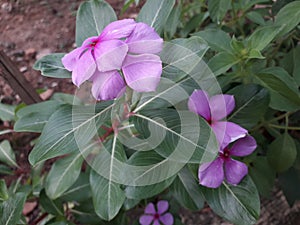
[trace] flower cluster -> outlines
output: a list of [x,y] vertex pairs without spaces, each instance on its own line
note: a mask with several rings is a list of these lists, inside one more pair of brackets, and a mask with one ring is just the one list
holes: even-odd
[[173,215],[167,211],[169,207],[169,205],[168,201],[164,200],[159,200],[161,201],[158,201],[156,206],[157,210],[156,210],[154,205],[153,203],[149,203],[146,207],[144,211],[145,214],[140,217],[139,221],[141,225],[162,225],[160,224],[167,225],[173,225],[174,221]]
[[79,86],[84,82],[88,80],[93,82],[92,89],[92,93],[95,99],[100,100],[110,100],[115,98],[124,93],[126,85],[138,92],[145,92],[154,91],[159,83],[162,70],[162,62],[157,54],[162,50],[163,41],[155,31],[155,30],[144,23],[137,23],[132,19],[125,19],[113,22],[106,26],[99,36],[91,37],[85,40],[82,45],[66,55],[62,58],[62,63],[67,70],[72,71],[72,80],[75,85]]
[[[222,94],[209,97],[205,91],[199,90],[195,90],[190,97],[188,103],[189,110],[203,117],[210,125],[219,143],[220,147],[219,153],[217,157],[214,161],[200,165],[198,175],[200,184],[212,188],[216,188],[220,186],[225,178],[229,184],[236,185],[244,178],[248,172],[247,166],[243,163],[233,159],[230,157],[233,156],[242,157],[251,154],[257,147],[255,139],[249,135],[247,130],[232,122],[224,121],[224,118],[230,114],[235,107],[235,101],[233,95],[224,95]],[[235,143],[230,148],[230,144],[234,142]]]

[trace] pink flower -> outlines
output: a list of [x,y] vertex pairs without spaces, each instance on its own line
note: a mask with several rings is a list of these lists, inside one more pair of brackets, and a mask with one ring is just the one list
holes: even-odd
[[154,29],[143,23],[137,23],[132,19],[125,19],[110,23],[102,32],[99,36],[91,37],[85,40],[82,45],[63,57],[62,62],[66,69],[72,72],[72,80],[75,85],[79,86],[84,82],[88,80],[93,81],[92,92],[93,96],[98,100],[108,100],[113,99],[124,92],[126,85],[139,92],[143,92],[154,91],[159,83],[162,70],[162,63],[159,57],[155,54],[161,52],[163,41],[154,30]]
[[231,148],[227,146],[220,151],[218,157],[214,161],[202,164],[199,168],[198,175],[199,180],[201,185],[212,188],[216,188],[220,186],[225,178],[229,184],[233,184],[231,185],[236,185],[245,177],[248,172],[247,166],[243,163],[238,161],[231,158],[231,156],[236,156],[241,157],[246,156],[252,153],[257,147],[256,142],[254,138],[250,136],[245,136],[247,137],[242,138],[235,142]]
[[145,214],[140,217],[139,221],[141,225],[162,225],[160,224],[167,225],[173,225],[174,221],[174,219],[171,213],[168,213],[167,211],[169,207],[168,201],[164,200],[160,200],[162,201],[158,201],[157,206],[157,211],[153,203],[149,203],[146,207],[144,212]]
[[189,110],[203,117],[209,124],[214,132],[219,143],[222,149],[230,143],[244,136],[248,133],[247,130],[232,122],[223,121],[224,118],[230,114],[233,110],[235,106],[235,101],[232,95],[226,95],[221,94],[210,97],[208,95],[205,91],[199,90],[195,90],[190,97],[188,103]]

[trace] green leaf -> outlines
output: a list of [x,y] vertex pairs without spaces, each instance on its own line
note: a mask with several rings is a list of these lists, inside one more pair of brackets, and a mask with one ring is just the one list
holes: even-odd
[[290,109],[296,110],[300,108],[300,97],[297,84],[293,78],[282,68],[278,67],[271,67],[260,71],[260,73],[255,75],[255,82],[265,87],[270,91],[271,97],[270,107],[277,110],[286,111],[290,111]]
[[262,156],[258,156],[253,162],[251,162],[249,169],[249,174],[253,180],[260,194],[264,196],[265,197],[270,197],[271,192],[274,186],[276,175],[275,171],[271,168],[268,161],[266,157]]
[[296,158],[297,154],[296,146],[294,141],[292,137],[286,132],[284,134],[277,138],[270,144],[268,150],[267,155],[269,162],[273,169],[277,171],[278,172],[282,172],[286,170],[292,166]]
[[246,129],[249,129],[256,125],[259,120],[263,117],[267,109],[269,104],[270,98],[268,91],[260,86],[258,85],[251,84],[247,85],[240,85],[230,90],[228,94],[234,95],[235,101],[235,108],[232,114],[227,119],[231,121],[240,125]]
[[0,210],[0,216],[1,214],[0,220],[0,224],[3,225],[17,225],[21,217],[24,204],[25,204],[26,199],[26,195],[22,193],[18,193],[13,196],[12,196],[6,201],[2,203]]
[[205,188],[204,193],[206,199],[209,205],[215,213],[224,218],[232,223],[242,225],[246,225],[255,224],[259,216],[260,209],[260,205],[259,196],[256,188],[252,180],[248,176],[243,179],[241,183],[236,186],[232,186],[224,183],[219,188],[215,189],[211,189]]
[[286,34],[291,31],[294,27],[298,25],[300,21],[300,1],[295,1],[286,5],[282,8],[280,10],[276,16],[275,19],[274,25],[277,25],[282,26],[282,30],[281,31],[277,36],[278,37],[280,37]]
[[46,124],[38,141],[29,156],[29,160],[32,165],[36,165],[38,163],[54,157],[70,153],[84,149],[87,143],[97,134],[96,127],[100,127],[103,123],[109,119],[112,106],[110,102],[101,102],[96,106],[96,110],[93,106],[71,106],[67,105],[58,109],[49,119],[48,123]]
[[221,75],[231,68],[233,65],[237,64],[240,60],[240,59],[233,55],[229,53],[225,52],[221,52],[219,53],[209,60],[208,65],[211,70],[215,76]]
[[62,202],[61,201],[57,199],[58,200],[51,200],[46,194],[45,190],[44,189],[40,192],[39,201],[39,202],[41,206],[47,213],[58,216],[62,216],[64,215],[64,211]]
[[223,19],[228,10],[230,9],[231,5],[231,1],[229,0],[211,0],[209,1],[208,2],[208,10],[213,21],[219,24]]
[[[117,140],[117,134],[115,134],[113,140],[106,143],[105,147],[109,150],[111,154],[110,158],[106,157],[102,153],[105,151],[104,148],[96,158],[91,168],[97,169],[98,171],[92,170],[90,176],[90,182],[95,210],[97,215],[101,218],[108,221],[112,220],[118,213],[122,206],[125,200],[125,194],[120,185],[114,182],[116,176],[120,176],[120,168],[118,168],[118,161],[125,162],[126,158],[123,147]],[[101,168],[103,160],[105,158],[108,163],[108,172],[106,177],[102,176],[103,172]]]
[[266,23],[263,16],[259,13],[256,11],[251,11],[247,13],[246,16],[247,18],[253,22],[258,24],[259,25],[265,25]]
[[0,103],[0,119],[3,121],[9,121],[14,120],[15,116],[15,113],[14,113],[16,106],[9,105]]
[[0,164],[0,176],[1,174],[4,175],[13,175],[14,173],[11,168],[5,165]]
[[[68,189],[74,184],[78,177],[81,171],[81,166],[83,161],[82,152],[80,152],[59,160],[54,163],[47,177],[45,186],[47,195],[52,199],[55,199],[59,197]],[[89,149],[89,146],[86,148]]]
[[18,132],[41,132],[45,125],[48,121],[50,117],[62,104],[56,101],[51,100],[49,101],[43,102],[27,106],[19,110],[16,114],[18,118],[14,126],[14,130]]
[[77,13],[76,22],[76,44],[78,47],[82,45],[83,41],[90,37],[100,35],[105,26],[117,19],[116,15],[112,7],[106,2],[102,0],[93,0],[87,1],[82,3],[79,8]]
[[279,182],[283,192],[290,206],[292,206],[295,202],[296,201],[300,199],[300,191],[299,193],[300,185],[300,170],[293,167],[290,168],[290,169],[282,174],[279,175]]
[[191,19],[187,22],[182,30],[180,30],[180,35],[181,37],[185,37],[189,35],[192,31],[200,27],[203,21],[208,17],[208,13],[206,12],[207,13],[202,13],[194,15]]
[[[134,153],[127,162],[129,165],[134,166],[136,174],[132,173],[128,174],[130,171],[126,171],[127,175],[126,176],[130,177],[130,180],[133,180],[130,185],[125,188],[125,193],[127,198],[133,199],[137,199],[139,200],[152,197],[160,193],[170,186],[174,180],[176,176],[168,176],[161,179],[156,179],[161,176],[160,171],[162,174],[164,168],[160,168],[160,163],[164,162],[164,158],[162,157],[154,151],[139,151]],[[154,179],[150,177],[151,176],[155,176]],[[132,176],[129,174],[134,174]]]
[[41,73],[43,76],[59,78],[71,78],[71,72],[65,69],[64,65],[63,65],[61,60],[65,54],[66,53],[52,53],[54,54],[47,55],[43,57],[34,63],[36,64],[33,65],[33,69],[41,71]]
[[181,5],[178,5],[173,8],[167,20],[165,25],[164,30],[168,35],[169,38],[172,38],[176,32],[177,30],[177,28],[180,22],[180,16],[182,8]]
[[255,30],[248,38],[247,40],[248,42],[248,47],[251,49],[255,49],[259,51],[262,51],[276,36],[282,29],[282,27],[280,26],[265,26]]
[[157,33],[161,33],[162,29],[163,29],[175,3],[175,0],[163,0],[165,1],[157,0],[153,0],[149,1],[146,1],[146,2],[142,8],[137,18],[137,22],[143,22],[147,24],[155,29]]
[[185,167],[180,172],[174,181],[170,188],[170,191],[172,195],[178,202],[180,204],[184,207],[191,210],[200,210],[204,205],[204,197],[198,181],[194,179],[194,178],[190,171]]
[[230,36],[227,33],[220,29],[210,28],[209,28],[202,31],[192,34],[194,36],[198,36],[202,38],[208,43],[209,47],[216,51],[222,52],[225,51],[229,53],[233,52],[232,51],[230,44],[231,40]]
[[[164,173],[166,178],[172,176],[182,168],[183,164],[189,162],[198,164],[201,162],[213,160],[216,155],[218,147],[215,137],[210,127],[202,118],[189,111],[185,111],[169,109],[163,110],[146,110],[134,115],[133,120],[136,128],[144,139],[140,140],[141,143],[137,142],[140,148],[145,149],[153,149],[166,159],[158,164],[158,168],[155,169],[155,164],[153,168],[149,168],[149,172],[148,177],[158,169],[162,177]],[[142,179],[146,178],[145,173]],[[185,149],[184,153],[181,149]]]
[[265,58],[261,53],[259,50],[255,49],[251,49],[248,56],[248,59],[265,59]]
[[0,201],[6,201],[9,197],[8,191],[7,188],[5,181],[6,180],[1,179],[0,182]]
[[0,143],[0,161],[1,161],[5,163],[10,166],[14,167],[18,167],[18,164],[17,166],[15,155],[13,151],[9,142],[10,141],[5,140]]
[[300,57],[300,46],[297,45],[296,47],[292,49],[289,53],[284,56],[284,57],[280,62],[280,66],[284,67],[289,73],[290,74],[292,74],[294,79],[298,86],[300,86],[300,65],[298,62],[298,61]]
[[91,193],[89,179],[89,174],[85,173],[80,173],[79,177],[78,178],[74,184],[66,191],[60,196],[60,200],[61,199],[64,201],[71,201],[82,202],[86,200],[87,199],[91,198]]

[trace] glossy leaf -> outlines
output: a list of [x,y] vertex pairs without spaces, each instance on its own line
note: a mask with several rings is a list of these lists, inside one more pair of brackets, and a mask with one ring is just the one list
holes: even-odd
[[5,181],[6,180],[1,179],[0,182],[0,201],[6,201],[9,197],[8,191],[7,188]]
[[275,182],[276,175],[275,171],[271,168],[268,161],[266,157],[262,156],[258,156],[253,162],[251,162],[249,169],[249,174],[253,180],[254,184],[255,183],[259,193],[265,197],[269,197],[270,195]]
[[269,145],[267,155],[270,164],[274,170],[278,172],[282,172],[286,170],[292,166],[296,158],[297,154],[296,146],[294,141],[292,137],[286,132],[284,134],[277,138]]
[[282,28],[281,32],[277,35],[278,37],[282,36],[291,31],[294,27],[298,25],[300,21],[300,3],[299,1],[295,1],[286,5],[282,8],[280,10],[276,16],[275,19],[274,25],[278,25],[283,27]]
[[294,79],[283,69],[279,67],[271,67],[261,71],[260,73],[255,75],[255,81],[266,88],[270,91],[271,97],[270,107],[277,110],[286,111],[292,111],[300,108],[300,97],[297,85]]
[[16,106],[9,105],[0,103],[0,120],[5,121],[10,121],[14,119],[15,115],[14,111],[15,111]]
[[137,22],[143,22],[154,28],[156,32],[161,33],[162,29],[163,29],[170,14],[175,3],[175,0],[163,0],[165,1],[157,0],[154,0],[150,1],[146,1],[146,2],[142,8],[137,18]]
[[18,167],[18,164],[17,166],[15,155],[13,151],[9,142],[10,141],[5,140],[0,143],[0,161],[3,162],[8,165],[14,167]]
[[178,202],[180,204],[184,207],[191,210],[200,210],[204,205],[204,197],[198,181],[194,178],[190,171],[185,167],[180,172],[174,181],[170,188],[170,191],[172,195]]
[[216,29],[211,28],[192,34],[194,36],[198,36],[202,38],[208,43],[209,47],[216,51],[222,52],[223,51],[230,52],[228,53],[232,52],[231,46],[230,45],[231,39],[229,35],[225,32],[220,29]]
[[282,174],[279,175],[279,182],[283,192],[290,206],[293,206],[294,202],[300,199],[300,194],[299,190],[300,186],[300,170],[293,167],[291,167],[291,168]]
[[0,220],[0,224],[7,225],[17,225],[21,217],[24,204],[25,204],[26,199],[26,195],[22,193],[18,193],[13,196],[12,196],[7,200],[0,205],[0,216],[1,214]]
[[237,64],[240,60],[240,59],[233,55],[229,53],[225,52],[220,52],[220,53],[216,55],[212,58],[210,60],[208,63],[208,65],[211,70],[215,76],[221,75],[222,74],[229,70],[233,65]]
[[51,100],[49,101],[43,102],[31,105],[30,105],[19,110],[16,114],[18,118],[14,126],[14,130],[18,132],[41,132],[45,125],[48,121],[50,117],[62,104],[56,101]]
[[42,208],[47,212],[53,215],[59,216],[63,216],[64,215],[64,211],[62,202],[59,200],[51,200],[46,194],[45,190],[43,189],[40,193],[39,198],[39,202]]
[[222,186],[216,189],[211,189],[205,188],[204,193],[206,199],[209,205],[215,213],[229,221],[235,224],[246,225],[255,224],[259,216],[260,208],[259,196],[256,188],[252,180],[248,176],[243,179],[241,183],[236,186],[232,186],[225,183],[222,184]]
[[270,98],[268,91],[260,86],[252,84],[248,85],[240,85],[229,91],[228,94],[234,95],[235,101],[235,108],[233,112],[227,119],[238,124],[246,129],[249,129],[256,125],[259,120],[263,117],[267,109],[269,104]]
[[83,158],[80,152],[76,154],[64,158],[57,161],[53,164],[49,173],[47,177],[45,186],[47,195],[52,199],[55,199],[61,196],[66,190],[70,188],[77,179],[81,171],[81,166],[84,159]]
[[168,35],[169,38],[173,37],[173,36],[176,32],[178,26],[180,22],[180,16],[182,8],[181,5],[176,5],[172,10],[167,20],[165,25],[164,30]]
[[84,148],[87,143],[97,134],[96,127],[100,127],[102,123],[110,118],[110,112],[112,107],[111,102],[102,102],[95,108],[92,106],[65,106],[60,108],[50,117],[48,122],[45,126],[39,139],[29,156],[29,160],[32,165],[34,165],[47,159],[66,154],[78,151]]
[[229,0],[211,0],[209,1],[208,2],[208,10],[210,14],[210,16],[214,22],[219,23],[222,21],[227,11],[230,9],[231,5],[231,1]]
[[[131,156],[127,162],[130,166],[135,166],[136,170],[135,178],[133,177],[129,180],[132,180],[131,185],[130,185],[126,186],[125,191],[126,197],[132,199],[137,199],[139,200],[152,197],[160,193],[170,186],[176,176],[166,177],[160,181],[155,179],[162,174],[151,174],[151,170],[156,168],[158,172],[159,168],[157,169],[156,166],[165,161],[163,157],[162,157],[154,151],[138,151]],[[143,179],[142,176],[149,176],[149,172],[152,176],[156,176],[154,180],[148,179]],[[133,186],[132,184],[137,184]],[[141,174],[143,175],[138,175]]]
[[[149,176],[157,170],[160,170],[160,175],[168,177],[172,176],[181,169],[184,163],[190,162],[199,164],[201,162],[210,161],[214,159],[218,150],[218,146],[212,131],[205,121],[193,112],[168,109],[165,110],[154,110],[142,111],[140,114],[136,114],[133,121],[137,130],[140,132],[142,140],[139,146],[144,149],[153,149],[158,153],[165,158],[162,162],[160,162],[158,167],[154,166],[149,172]],[[181,150],[185,148],[185,152]]]
[[[101,218],[108,221],[112,220],[118,213],[122,206],[125,200],[125,194],[120,185],[115,182],[114,181],[116,173],[119,170],[118,165],[116,162],[117,160],[125,163],[126,157],[123,148],[117,140],[117,135],[114,135],[113,140],[105,144],[106,148],[107,148],[111,155],[110,159],[106,157],[101,157],[101,153],[107,150],[103,149],[100,153],[96,158],[92,166],[96,170],[92,170],[90,176],[90,182],[95,210],[97,215]],[[103,177],[101,166],[104,158],[108,163],[108,170],[107,177]],[[116,175],[120,176],[120,172]]]
[[86,200],[87,199],[91,198],[91,192],[89,180],[89,174],[85,173],[80,173],[79,177],[78,178],[74,184],[66,191],[60,196],[60,200],[61,199],[64,201],[73,201],[82,202]]
[[76,44],[78,47],[81,46],[84,40],[90,37],[100,35],[105,26],[117,19],[116,15],[113,9],[108,3],[103,0],[90,0],[92,1],[83,2],[80,6],[77,12],[76,23]]
[[259,51],[262,51],[276,36],[281,30],[282,29],[281,26],[265,26],[255,30],[248,38],[247,40],[248,42],[248,47],[251,49],[255,49]]
[[66,53],[52,53],[54,54],[50,54],[43,57],[34,63],[36,64],[33,65],[33,69],[41,71],[41,74],[44,76],[58,78],[71,78],[71,72],[65,69],[63,65],[61,60],[65,54]]

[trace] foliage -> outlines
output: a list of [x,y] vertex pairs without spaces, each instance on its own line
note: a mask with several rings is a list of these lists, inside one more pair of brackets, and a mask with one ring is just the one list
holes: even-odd
[[[299,59],[300,55],[299,41],[300,1],[236,0],[214,0],[206,1],[168,0],[164,1],[148,0],[141,9],[136,21],[145,23],[152,27],[167,41],[160,55],[163,65],[161,81],[155,92],[145,93],[131,92],[128,88],[125,95],[114,101],[87,102],[79,93],[75,96],[56,94],[48,101],[19,108],[0,103],[0,120],[5,121],[14,121],[14,132],[30,132],[41,133],[28,157],[32,167],[26,182],[22,181],[21,176],[8,187],[4,180],[0,180],[0,224],[26,224],[22,211],[25,201],[39,201],[40,216],[34,221],[41,219],[44,224],[138,224],[126,217],[126,210],[146,206],[145,201],[170,200],[170,211],[175,213],[176,205],[192,210],[200,210],[206,201],[214,212],[234,224],[254,224],[259,217],[260,202],[258,197],[269,195],[277,173],[282,188],[291,204],[300,198],[298,190],[300,183],[299,137],[300,77]],[[252,155],[240,158],[249,168],[249,174],[236,186],[223,182],[219,188],[214,189],[201,186],[198,179],[198,169],[200,164],[213,161],[218,155],[219,147],[210,125],[202,118],[187,110],[187,101],[194,89],[204,89],[212,95],[222,93],[233,95],[235,99],[235,109],[226,119],[247,129],[257,142],[258,147]],[[86,38],[100,34],[104,27],[118,17],[106,1],[92,0],[81,4],[78,10],[76,24],[76,43],[79,47]],[[56,53],[44,57],[35,63],[34,68],[40,71],[45,77],[70,78],[72,74],[64,68],[61,59],[65,53]],[[0,174],[5,175],[19,171],[16,157],[11,144],[6,140],[2,140],[0,146]],[[41,173],[45,161],[51,159],[53,163],[49,172]],[[126,0],[123,11],[124,13],[132,3],[139,4],[137,0]],[[12,131],[7,129],[0,132],[0,136]],[[82,86],[78,91],[88,95]],[[180,224],[179,218],[175,218],[175,224]]]

